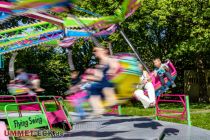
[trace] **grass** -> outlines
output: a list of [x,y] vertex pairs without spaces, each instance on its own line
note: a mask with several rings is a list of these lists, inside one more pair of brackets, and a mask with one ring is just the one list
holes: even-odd
[[[192,126],[200,127],[201,128],[210,130],[210,118],[209,120],[210,114],[210,104],[203,104],[195,103],[190,105],[191,118]],[[122,109],[122,114],[125,115],[145,116],[154,117],[155,113],[155,109],[153,108],[146,109],[142,108],[142,105],[138,104],[134,106],[123,106]],[[161,109],[171,109],[182,110],[181,107],[182,106],[177,106],[173,104],[169,105],[170,104],[163,104],[159,107],[161,107]],[[178,119],[174,119],[159,117],[159,120],[184,124],[187,124],[187,121],[183,121]]]

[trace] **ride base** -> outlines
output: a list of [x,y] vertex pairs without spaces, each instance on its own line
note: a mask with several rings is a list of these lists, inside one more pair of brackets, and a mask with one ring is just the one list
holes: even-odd
[[173,123],[161,121],[157,121],[149,118],[141,117],[119,116],[104,116],[101,118],[77,122],[74,126],[73,130],[65,133],[62,137],[51,138],[47,140],[65,140],[69,139],[74,140],[128,140],[175,140],[181,139],[186,140],[207,140],[210,136],[210,131],[195,127],[182,124]]

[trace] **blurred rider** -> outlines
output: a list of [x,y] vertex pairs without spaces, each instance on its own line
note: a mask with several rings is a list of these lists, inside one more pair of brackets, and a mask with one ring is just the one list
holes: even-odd
[[94,74],[92,75],[87,76],[87,79],[90,80],[94,81],[87,90],[89,91],[90,97],[89,101],[92,106],[93,110],[93,115],[97,116],[103,114],[105,110],[103,105],[102,104],[102,100],[103,98],[106,102],[106,106],[112,106],[116,104],[117,102],[117,100],[114,89],[114,84],[109,81],[110,77],[114,76],[118,71],[120,67],[118,61],[110,56],[109,53],[108,49],[101,47],[94,47],[93,52],[97,59],[98,57],[99,61],[99,64],[94,71]]
[[31,74],[31,75],[25,72],[26,71],[22,68],[16,70],[17,75],[14,80],[11,80],[10,83],[14,83],[18,84],[29,85],[31,84],[33,89],[35,89],[36,92],[42,92],[45,90],[41,88],[40,85],[40,80],[37,76],[37,74],[35,77],[35,74]]

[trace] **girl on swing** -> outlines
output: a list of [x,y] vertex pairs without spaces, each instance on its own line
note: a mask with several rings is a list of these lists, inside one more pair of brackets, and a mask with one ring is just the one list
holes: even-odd
[[[105,113],[105,107],[109,107],[117,104],[117,98],[115,94],[114,85],[109,80],[110,76],[112,76],[116,74],[120,68],[120,66],[118,62],[113,58],[109,55],[109,53],[108,49],[101,47],[94,47],[93,52],[95,56],[95,57],[99,59],[99,64],[94,67],[96,68],[91,68],[86,70],[84,75],[80,77],[82,78],[79,85],[76,81],[76,85],[70,88],[71,91],[74,91],[73,87],[79,87],[79,89],[84,90],[88,95],[88,100],[91,106],[93,111],[91,115],[86,118],[90,118],[90,119],[99,117],[103,114]],[[81,119],[85,118],[86,117],[84,111],[81,106],[81,103],[86,100],[75,99],[74,101],[77,102],[75,106],[77,111],[79,114]],[[102,103],[103,99],[105,102],[105,104]],[[75,75],[72,72],[71,76]]]
[[[143,65],[139,63],[139,68],[142,73],[141,72],[140,79],[140,83],[141,84],[137,85],[137,89],[134,93],[134,96],[140,101],[141,101],[145,109],[146,108],[155,106],[155,90],[153,85],[151,81],[151,78],[148,72],[145,70],[144,69]],[[147,92],[148,96],[145,95],[145,92]]]
[[93,112],[92,117],[98,117],[104,113],[105,109],[103,104],[102,103],[103,98],[106,102],[107,103],[106,106],[111,106],[116,105],[117,101],[117,100],[114,89],[114,85],[109,80],[110,76],[111,76],[115,75],[118,71],[120,67],[120,64],[113,58],[109,55],[109,53],[108,49],[101,47],[94,47],[93,52],[97,59],[98,57],[99,61],[99,65],[97,65],[95,69],[90,69],[85,72],[90,73],[94,72],[92,73],[94,74],[87,75],[86,78],[88,80],[93,81],[87,89],[90,96],[89,101],[93,109]]

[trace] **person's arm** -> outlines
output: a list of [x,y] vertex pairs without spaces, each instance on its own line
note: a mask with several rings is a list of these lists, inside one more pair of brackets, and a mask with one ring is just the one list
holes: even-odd
[[108,62],[110,68],[109,69],[107,73],[110,75],[113,75],[117,73],[120,68],[120,64],[119,63],[116,59],[112,58],[110,58]]
[[157,72],[156,68],[153,72],[153,74],[156,78],[157,76]]
[[165,64],[162,64],[162,68],[166,70],[167,71],[169,71],[169,67]]
[[10,80],[10,83],[13,84],[19,80],[20,80],[20,76],[18,75],[12,80]]
[[20,75],[18,75],[13,79],[16,80],[20,80]]
[[20,80],[19,75],[18,75],[12,80],[10,80],[10,83],[14,83],[19,80]]
[[15,83],[16,80],[10,80],[11,85],[12,84]]
[[148,82],[149,80],[150,82],[151,78],[148,72],[147,71],[143,71],[144,74]]
[[70,86],[69,89],[71,92],[74,92],[79,90],[80,89],[80,85],[73,85],[75,86]]

